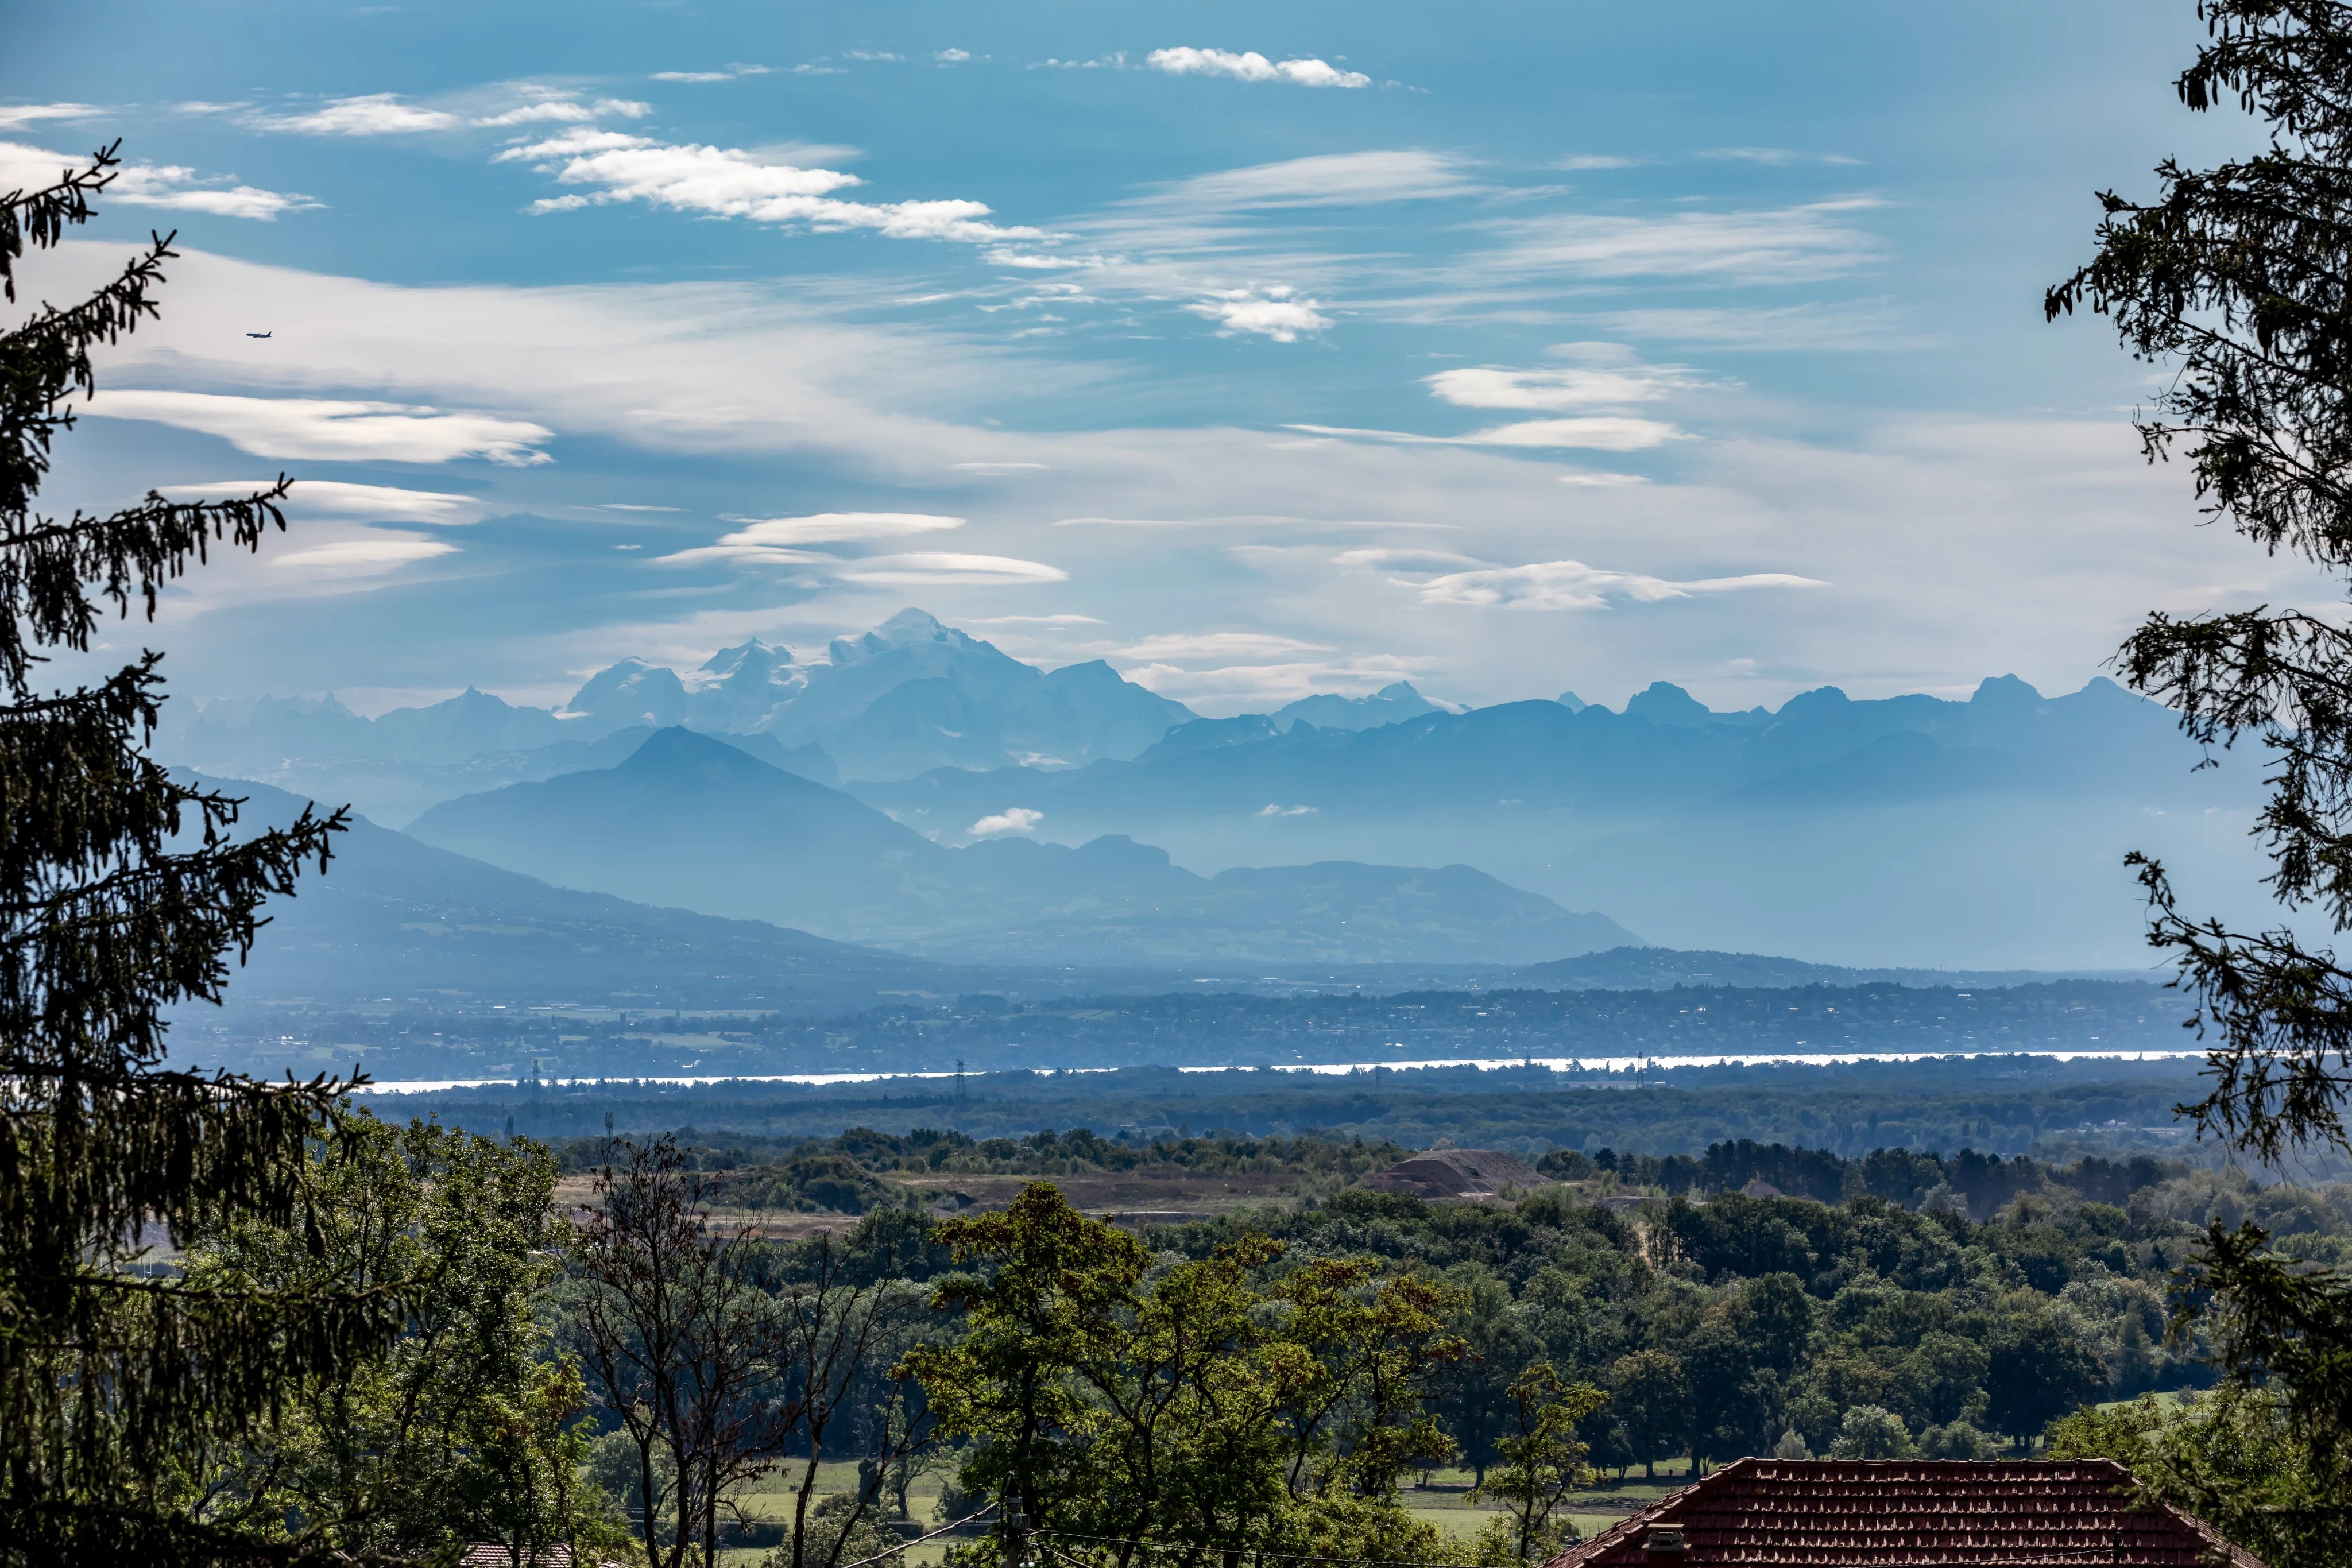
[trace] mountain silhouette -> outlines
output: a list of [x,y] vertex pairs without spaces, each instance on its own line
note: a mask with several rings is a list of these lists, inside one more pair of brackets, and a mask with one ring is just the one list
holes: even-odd
[[730,745],[681,727],[657,731],[619,766],[509,787],[433,807],[408,829],[416,839],[550,882],[736,918],[757,919],[968,963],[1132,965],[1256,958],[1338,963],[1520,963],[1639,941],[1606,916],[1578,914],[1473,869],[1332,864],[1233,870],[1207,879],[1173,864],[1165,852],[1110,834],[1074,848],[1010,832],[959,849],[939,844],[845,794],[772,768]]

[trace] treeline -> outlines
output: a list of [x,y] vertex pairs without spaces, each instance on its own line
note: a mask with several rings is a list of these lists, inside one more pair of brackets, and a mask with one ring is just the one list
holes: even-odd
[[772,1083],[525,1083],[404,1095],[386,1103],[486,1133],[519,1132],[551,1143],[604,1133],[608,1116],[625,1133],[719,1124],[762,1138],[820,1137],[859,1124],[899,1134],[951,1125],[976,1138],[1028,1136],[1043,1127],[1170,1128],[1181,1134],[1293,1137],[1311,1130],[1421,1148],[1441,1142],[1513,1150],[1530,1159],[1551,1148],[1672,1155],[1739,1139],[1829,1150],[1846,1158],[1895,1146],[2058,1156],[2161,1149],[2212,1161],[2217,1148],[2187,1144],[2174,1107],[2197,1092],[2196,1062],[2073,1062],[2027,1059],[2000,1062],[1942,1061],[1815,1068],[1681,1069],[1581,1088],[1543,1070],[1447,1068],[1328,1076],[1268,1071],[1197,1073],[1151,1068],[1085,1074],[996,1073],[968,1078],[805,1086]]
[[[1281,1176],[1299,1193],[1333,1188],[1403,1159],[1412,1151],[1390,1143],[1321,1137],[1176,1136],[1171,1129],[1143,1129],[1109,1138],[1086,1128],[976,1139],[960,1131],[917,1127],[901,1136],[862,1126],[826,1138],[761,1138],[722,1131],[708,1134],[686,1127],[670,1135],[686,1167],[700,1173],[711,1201],[738,1208],[864,1213],[879,1204],[907,1201],[907,1188],[885,1185],[884,1175],[949,1177],[961,1175],[1052,1176],[1131,1172],[1150,1168],[1202,1175]],[[593,1171],[609,1157],[610,1139],[579,1138],[557,1145],[556,1155],[565,1171]]]
[[[1277,1175],[1293,1178],[1292,1192],[1308,1196],[1381,1170],[1412,1153],[1402,1145],[1318,1131],[1286,1138],[1213,1133],[1204,1136],[1152,1127],[1123,1129],[1109,1138],[1087,1127],[976,1139],[960,1131],[919,1127],[900,1135],[860,1125],[829,1137],[767,1137],[685,1127],[670,1134],[686,1166],[702,1174],[714,1198],[735,1207],[862,1213],[877,1203],[906,1199],[908,1189],[883,1178],[976,1175],[1055,1177],[1156,1169],[1197,1174]],[[1764,1182],[1783,1196],[1832,1203],[1867,1196],[1910,1207],[1988,1217],[2021,1195],[2054,1193],[2112,1207],[2193,1172],[2190,1162],[2143,1155],[2116,1160],[2092,1155],[2069,1163],[1961,1152],[1953,1155],[1890,1147],[1849,1159],[1828,1151],[1740,1139],[1712,1144],[1698,1156],[1553,1149],[1535,1160],[1538,1173],[1559,1183],[1601,1184],[1600,1191],[1665,1197],[1719,1195]],[[2275,1234],[2294,1234],[2317,1228],[2307,1189],[2284,1184],[2262,1189],[2249,1210]],[[610,1137],[567,1139],[553,1151],[562,1170],[590,1172],[606,1160]]]
[[560,1010],[402,1008],[388,1014],[272,1010],[246,1038],[225,1027],[208,1042],[206,1054],[244,1066],[348,1065],[356,1058],[380,1077],[521,1075],[574,1076],[677,1071],[690,1062],[701,1072],[952,1071],[961,1061],[1041,1068],[1404,1061],[1430,1059],[1876,1051],[1967,1052],[2046,1049],[2172,1050],[2182,1047],[2180,1000],[2157,985],[2130,982],[2061,981],[1973,989],[1890,985],[1596,990],[1422,990],[1392,995],[1187,993],[1024,1001],[984,994],[931,1005],[893,1005],[824,1020],[764,1013],[657,1012],[569,1018]]

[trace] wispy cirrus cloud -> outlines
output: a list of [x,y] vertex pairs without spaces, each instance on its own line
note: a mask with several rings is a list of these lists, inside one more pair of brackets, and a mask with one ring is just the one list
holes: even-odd
[[560,212],[596,204],[635,202],[678,211],[825,231],[866,230],[892,237],[972,242],[1044,237],[1039,229],[987,223],[992,209],[981,202],[958,199],[864,203],[837,199],[831,193],[864,183],[856,174],[767,158],[753,151],[704,144],[675,143],[614,131],[583,128],[499,153],[498,162],[527,162],[562,183],[588,190],[533,203],[533,212]]
[[86,412],[96,417],[150,421],[213,435],[255,455],[299,459],[440,464],[474,456],[517,467],[552,460],[532,444],[551,438],[554,432],[534,423],[483,413],[390,402],[298,398],[273,398],[144,389],[100,390],[86,403]]
[[[190,212],[268,222],[285,213],[317,208],[321,204],[298,193],[276,192],[237,183],[233,175],[205,175],[188,166],[129,163],[120,168],[99,201],[171,211]],[[64,155],[26,143],[0,141],[0,190],[37,188],[56,183],[66,171],[88,168],[88,155]]]
[[1891,299],[1875,298],[1837,302],[1811,302],[1784,307],[1643,307],[1579,318],[1617,336],[1735,350],[1888,351],[1928,347],[1940,340],[1924,331]]
[[776,68],[757,64],[731,63],[722,69],[686,70],[669,70],[652,73],[648,79],[671,83],[701,84],[720,82],[772,74]]
[[1362,89],[1370,86],[1371,78],[1362,73],[1342,69],[1317,57],[1297,57],[1276,61],[1254,51],[1232,51],[1181,46],[1152,50],[1145,58],[1148,68],[1171,75],[1218,77],[1250,83],[1282,82],[1312,88]]
[[44,120],[74,120],[94,119],[107,112],[100,107],[78,102],[58,101],[54,102],[11,105],[0,105],[0,131],[23,129]]
[[1703,150],[1693,155],[1700,160],[1745,162],[1775,167],[1811,163],[1850,166],[1859,164],[1861,160],[1848,155],[1834,153],[1820,153],[1765,146],[1735,146]]
[[381,534],[309,546],[268,558],[271,570],[337,578],[378,576],[394,571],[403,567],[456,552],[458,547],[446,541],[423,536]]
[[310,110],[293,112],[255,113],[246,116],[246,123],[258,130],[305,135],[362,137],[415,133],[456,129],[465,123],[464,117],[448,110],[416,105],[393,92],[335,99]]
[[1603,414],[1514,423],[1461,435],[1444,436],[1379,429],[1294,423],[1283,427],[1316,434],[1397,444],[1575,449],[1624,452],[1647,450],[1686,436],[1685,433],[1671,423],[1626,415]]
[[[486,515],[489,505],[480,497],[461,494],[417,490],[402,487],[306,478],[296,481],[283,507],[290,515],[451,526],[476,524]],[[205,499],[249,495],[272,487],[275,479],[245,479],[200,482],[161,486],[162,493],[175,499]]]
[[1574,560],[1558,560],[1520,566],[1491,567],[1440,574],[1412,583],[1423,604],[1559,611],[1595,610],[1627,601],[1643,603],[1755,590],[1825,588],[1827,581],[1787,573],[1759,573],[1683,580],[1597,568]]
[[1341,551],[1332,557],[1332,564],[1345,569],[1370,570],[1436,574],[1465,568],[1478,568],[1492,564],[1475,557],[1453,552],[1409,548],[1374,547]]
[[1818,281],[1846,275],[1885,256],[1884,244],[1854,223],[1855,215],[1879,206],[1875,198],[1853,197],[1779,208],[1718,213],[1684,211],[1642,215],[1566,213],[1495,220],[1485,225],[1500,242],[1489,249],[1470,253],[1454,265],[1464,273],[1612,281],[1658,278],[1707,280],[1737,285],[1768,285]]
[[556,124],[582,124],[610,118],[643,118],[652,111],[645,101],[614,97],[591,98],[574,89],[525,80],[496,84],[446,95],[435,103],[421,103],[397,93],[378,93],[331,99],[310,107],[266,110],[244,104],[188,103],[181,106],[184,112],[230,115],[247,128],[269,132],[323,137],[365,138]]
[[1123,209],[1139,211],[1176,209],[1216,213],[1249,210],[1368,204],[1468,196],[1488,189],[1473,174],[1474,163],[1460,155],[1423,149],[1373,149],[1343,153],[1319,154],[1204,173],[1172,182],[1121,204]]
[[1118,650],[1120,656],[1149,661],[1211,659],[1265,658],[1287,654],[1332,652],[1331,646],[1274,633],[1219,632],[1160,634],[1145,638]]

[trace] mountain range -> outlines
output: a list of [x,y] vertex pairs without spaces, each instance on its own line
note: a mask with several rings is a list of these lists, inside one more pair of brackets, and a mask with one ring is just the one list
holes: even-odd
[[1106,966],[1228,962],[1530,962],[1639,942],[1607,916],[1573,912],[1464,865],[1428,870],[1342,862],[1227,871],[1207,878],[1173,864],[1165,852],[1114,833],[1072,847],[1012,834],[958,848],[939,843],[845,794],[785,771],[715,737],[674,727],[656,732],[622,763],[462,798],[428,810],[408,830],[420,841],[555,883],[735,918],[756,919],[965,963]]
[[[1679,686],[1657,682],[1613,710],[1574,696],[1457,711],[1401,684],[1364,697],[1321,693],[1267,713],[1204,719],[1093,663],[1045,671],[913,610],[808,657],[754,638],[686,673],[628,659],[590,678],[562,709],[520,708],[482,692],[366,719],[327,698],[213,702],[158,743],[173,761],[358,807],[455,848],[561,883],[986,961],[1079,962],[1219,949],[1242,868],[1461,866],[1559,912],[1594,908],[1675,949],[1782,952],[1878,967],[2123,968],[2144,963],[2137,888],[2120,862],[2126,850],[2157,852],[2204,908],[2229,917],[2264,918],[2260,857],[2245,841],[2259,788],[2257,760],[2231,755],[2205,771],[2168,711],[2103,680],[2052,696],[2011,675],[1985,680],[1965,701],[1916,695],[1862,701],[1826,686],[1769,708],[1714,713]],[[698,733],[822,791],[741,823],[690,789],[665,808],[656,762],[685,767],[669,730]],[[1411,961],[1518,962],[1581,949],[1468,952],[1459,941],[1418,938]],[[1286,955],[1365,953],[1332,914],[1323,934]],[[791,842],[802,816],[846,836],[831,845]],[[1332,873],[1318,873],[1325,901],[1362,897]],[[1123,840],[1157,845],[1166,863],[1133,862]]]
[[1112,831],[1150,840],[1195,869],[1342,859],[1387,863],[1458,862],[1574,906],[1599,908],[1675,949],[1789,952],[1862,965],[2001,968],[2126,968],[2145,961],[2138,888],[2122,861],[2135,848],[2157,853],[2217,914],[2266,919],[2259,855],[2246,840],[2259,788],[2257,758],[2225,755],[2208,769],[2168,711],[2102,679],[2053,697],[2010,675],[1984,681],[1966,701],[1916,695],[1863,701],[1824,687],[1770,709],[1715,714],[1676,685],[1655,683],[1617,710],[1557,701],[1519,702],[1346,731],[1249,715],[1181,725],[1134,758],[1064,769],[931,770],[911,779],[850,782],[850,792],[929,835],[954,842],[1018,813],[1032,832],[1073,842]]
[[[561,709],[518,706],[474,687],[438,704],[364,717],[329,695],[215,700],[166,724],[160,746],[172,761],[198,770],[258,780],[322,799],[349,801],[382,821],[404,821],[445,799],[617,762],[656,729],[678,726],[725,737],[774,765],[828,786],[847,779],[891,781],[935,768],[1062,768],[1134,757],[1197,715],[1127,680],[1100,660],[1045,670],[1024,664],[918,610],[907,610],[859,637],[835,640],[816,658],[756,638],[719,652],[685,674],[631,656],[593,674]],[[1366,696],[1318,694],[1286,706],[1270,716],[1277,730],[1306,723],[1325,729],[1370,727],[1447,709],[1401,681]]]
[[[937,1007],[976,997],[1013,1002],[1164,993],[1174,980],[1191,998],[1244,989],[1274,995],[1878,985],[2001,988],[2053,978],[2048,975],[1847,969],[1768,956],[1623,946],[1521,966],[1433,961],[1328,962],[1326,952],[1398,952],[1392,931],[1355,946],[1244,940],[1251,928],[1315,929],[1318,900],[1345,899],[1349,924],[1390,922],[1407,903],[1391,873],[1357,865],[1158,883],[1223,927],[1223,941],[1165,945],[1160,962],[1086,967],[990,961],[993,952],[1029,957],[1033,946],[1009,927],[1003,939],[937,943],[956,963],[819,937],[764,921],[720,917],[562,887],[436,847],[357,817],[322,874],[305,874],[294,897],[274,899],[250,961],[230,988],[234,1007],[274,1012],[419,1004],[459,1010],[567,1004],[634,1009],[751,1008],[798,1018],[837,1018],[881,1006]],[[1423,873],[1419,914],[1464,921],[1492,891],[1479,876]],[[249,828],[289,821],[305,802],[285,792],[240,781],[204,779],[246,797]],[[1072,857],[1152,871],[1165,862],[1144,847],[1119,843]],[[1116,919],[1103,917],[1091,950],[1130,958],[1142,944],[1119,945]],[[1542,903],[1502,891],[1502,912],[1543,915]],[[203,1032],[219,1015],[194,1009],[181,1027]],[[1591,916],[1580,941],[1622,936]],[[1130,935],[1168,931],[1130,913]],[[1443,956],[1456,949],[1440,939],[1426,946]]]

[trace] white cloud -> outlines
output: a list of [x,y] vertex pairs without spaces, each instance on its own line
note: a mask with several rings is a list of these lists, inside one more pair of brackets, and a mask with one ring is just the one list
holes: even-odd
[[1219,321],[1222,336],[1241,333],[1261,335],[1281,343],[1296,342],[1300,332],[1317,332],[1332,325],[1330,319],[1321,314],[1318,300],[1292,297],[1296,291],[1286,286],[1262,289],[1220,290],[1208,298],[1184,307],[1188,311]]
[[974,200],[938,200],[866,204],[835,199],[829,193],[863,183],[855,174],[774,161],[751,150],[672,143],[615,131],[583,129],[500,152],[499,162],[528,162],[564,184],[595,187],[592,193],[542,200],[532,210],[553,213],[590,204],[635,201],[675,210],[831,231],[864,228],[893,237],[981,242],[1044,237],[1039,230],[984,223],[992,209]]
[[1649,162],[1648,160],[1610,155],[1572,155],[1552,161],[1549,167],[1568,172],[1612,170],[1636,166]]
[[1012,615],[977,618],[966,617],[960,622],[965,625],[1001,626],[1039,625],[1055,627],[1096,626],[1105,624],[1099,618],[1073,613],[1046,615]]
[[1643,485],[1651,482],[1643,476],[1601,471],[1573,471],[1559,474],[1557,477],[1561,484],[1576,486],[1604,488]]
[[972,57],[970,52],[959,47],[950,47],[935,52],[933,59],[944,63],[961,63],[971,60]]
[[1485,188],[1471,177],[1469,162],[1454,155],[1415,149],[1394,149],[1315,155],[1192,176],[1123,204],[1132,207],[1171,206],[1213,210],[1263,209],[1367,204],[1400,201],[1449,198],[1475,193]]
[[712,83],[736,79],[737,73],[730,71],[663,71],[653,73],[649,79],[673,83]]
[[514,466],[551,461],[530,444],[551,438],[552,431],[533,423],[400,403],[297,398],[266,398],[170,391],[103,389],[89,400],[86,412],[100,417],[152,421],[221,437],[246,452],[263,456],[337,461],[382,461],[436,464],[475,456]]
[[1171,661],[1210,658],[1225,659],[1276,656],[1299,653],[1328,653],[1330,646],[1277,634],[1248,632],[1163,633],[1149,637],[1118,651],[1121,656],[1150,661]]
[[85,120],[98,117],[106,111],[95,106],[72,101],[16,105],[0,105],[0,130],[15,130],[46,120]]
[[1350,549],[1332,556],[1332,564],[1345,569],[1435,573],[1467,567],[1475,568],[1489,564],[1477,558],[1447,551],[1382,547]]
[[713,545],[685,549],[656,558],[656,565],[683,566],[721,559],[745,564],[821,569],[845,565],[845,558],[810,548],[900,538],[962,528],[963,518],[912,513],[836,513],[748,521],[748,525],[723,536]]
[[1738,283],[1769,284],[1817,281],[1851,273],[1885,254],[1880,241],[1853,225],[1852,215],[1879,204],[1871,198],[1850,198],[1779,209],[1728,213],[1680,212],[1643,217],[1571,213],[1493,221],[1485,226],[1506,241],[1495,249],[1464,257],[1457,265],[1459,271],[1559,279],[1708,278]]
[[908,513],[835,513],[752,521],[740,531],[724,536],[720,543],[780,548],[896,538],[960,528],[966,523],[962,517]]
[[449,130],[464,123],[456,113],[405,103],[398,94],[383,93],[334,99],[316,110],[301,113],[256,116],[247,122],[259,130],[312,135],[371,136]]
[[1580,367],[1554,370],[1520,370],[1490,366],[1451,369],[1423,379],[1435,397],[1460,407],[1540,410],[1603,406],[1657,400],[1671,392],[1697,384],[1694,379],[1675,371],[1643,368],[1629,370]]
[[1855,165],[1861,160],[1843,154],[1813,154],[1788,149],[1755,146],[1718,148],[1700,151],[1694,155],[1701,160],[1741,162],[1776,167],[1813,162],[1835,165]]
[[1408,675],[1425,674],[1426,661],[1375,654],[1329,660],[1229,665],[1200,670],[1158,662],[1125,671],[1126,678],[1160,695],[1202,707],[1236,712],[1264,711],[1307,695],[1335,691],[1344,695],[1367,695]]
[[1534,448],[1573,448],[1620,452],[1645,450],[1682,437],[1684,433],[1669,423],[1628,416],[1601,415],[1522,422],[1493,428],[1459,438],[1461,444]]
[[1287,808],[1270,802],[1256,813],[1257,817],[1269,819],[1288,818],[1315,814],[1318,809],[1310,805],[1294,805]]
[[[213,215],[269,221],[284,212],[314,208],[320,204],[304,196],[229,183],[235,176],[204,176],[187,166],[131,163],[123,165],[98,201],[100,206],[112,203],[166,210],[203,212]],[[87,156],[66,156],[25,143],[0,141],[0,190],[44,186],[55,183],[64,170],[87,168]]]
[[1001,556],[941,552],[910,552],[866,559],[838,574],[842,580],[872,586],[999,585],[1065,581],[1068,575],[1057,568],[1038,562]]
[[457,547],[444,540],[416,536],[378,535],[310,546],[271,557],[268,563],[274,569],[330,577],[379,576],[409,564],[455,552]]
[[1029,270],[1098,269],[1121,264],[1123,257],[1093,254],[1074,256],[1020,251],[1006,247],[997,247],[982,253],[982,259],[989,265]]
[[[283,507],[294,517],[315,516],[447,526],[475,524],[488,512],[488,503],[474,496],[317,479],[297,479]],[[162,493],[177,500],[250,495],[271,487],[275,480],[247,479],[215,481],[161,486]]]
[[1682,581],[1594,568],[1574,560],[1559,560],[1517,567],[1486,568],[1441,575],[1415,584],[1423,604],[1540,610],[1581,610],[1603,608],[1614,601],[1651,602],[1759,589],[1828,587],[1826,581],[1784,573],[1764,573]]
[[639,100],[604,98],[586,104],[569,97],[541,99],[491,115],[475,118],[471,122],[476,127],[493,128],[538,123],[581,123],[606,116],[642,118],[651,113],[651,105]]
[[1223,77],[1246,82],[1286,81],[1301,86],[1353,89],[1369,88],[1371,78],[1360,73],[1339,69],[1319,58],[1301,57],[1275,62],[1254,51],[1234,52],[1213,48],[1178,47],[1153,50],[1145,58],[1148,68],[1168,74]]
[[1458,436],[1438,436],[1385,430],[1293,423],[1285,427],[1318,434],[1409,445],[1492,446],[1538,449],[1571,448],[1613,451],[1645,450],[1685,435],[1672,423],[1628,416],[1600,415],[1515,423]]
[[984,836],[1010,832],[1031,832],[1043,819],[1042,811],[1027,808],[1013,807],[1003,812],[983,817],[973,823],[966,831],[971,836]]
[[1614,335],[1735,350],[1843,351],[1910,350],[1932,345],[1938,340],[1916,329],[1895,302],[1884,298],[1835,303],[1813,302],[1778,308],[1641,308],[1583,317]]

